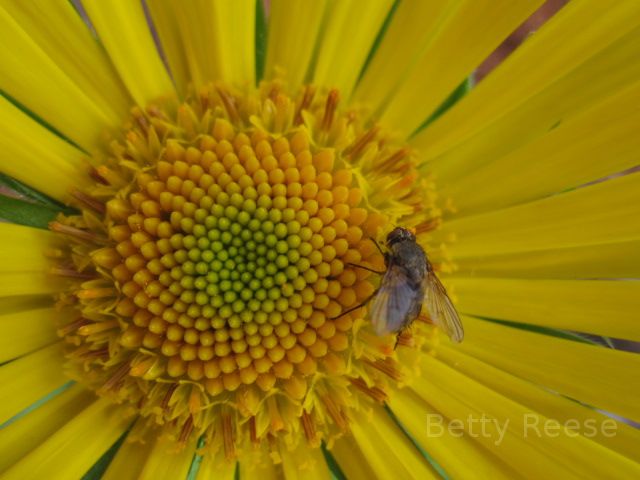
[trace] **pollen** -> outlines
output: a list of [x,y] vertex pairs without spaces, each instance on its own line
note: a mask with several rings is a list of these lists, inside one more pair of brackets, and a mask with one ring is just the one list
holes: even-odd
[[[140,415],[134,427],[142,435],[151,431],[172,436],[178,444],[203,436],[208,451],[232,458],[241,437],[259,443],[283,432],[295,432],[312,446],[348,430],[348,410],[355,405],[352,395],[361,395],[369,401],[384,402],[386,383],[403,377],[389,342],[375,338],[364,330],[366,306],[380,280],[368,270],[353,268],[356,263],[379,269],[385,265],[372,240],[403,211],[416,209],[406,200],[414,197],[407,173],[415,164],[409,149],[394,145],[378,126],[361,124],[357,112],[340,111],[338,91],[317,92],[311,88],[290,96],[282,85],[271,83],[250,91],[237,91],[220,85],[207,87],[184,101],[165,99],[143,109],[135,107],[121,134],[113,138],[105,152],[90,159],[89,175],[95,183],[91,190],[72,192],[71,199],[80,214],[59,218],[49,226],[68,242],[54,273],[73,285],[57,299],[60,306],[77,312],[72,322],[59,326],[59,334],[67,340],[70,375],[100,394],[132,408]],[[408,333],[400,345],[413,345]]]

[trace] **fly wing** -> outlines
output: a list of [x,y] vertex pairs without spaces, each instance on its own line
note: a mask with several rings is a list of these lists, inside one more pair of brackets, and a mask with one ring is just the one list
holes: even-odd
[[455,342],[461,342],[464,336],[464,332],[462,324],[458,314],[450,299],[447,294],[446,290],[433,271],[429,271],[424,279],[425,287],[425,301],[431,317],[434,323],[439,327]]
[[375,331],[378,335],[382,335],[398,331],[406,324],[408,315],[414,310],[416,303],[422,301],[422,293],[412,287],[403,269],[396,265],[391,265],[388,269],[383,278],[379,289],[372,303],[370,311],[370,317]]

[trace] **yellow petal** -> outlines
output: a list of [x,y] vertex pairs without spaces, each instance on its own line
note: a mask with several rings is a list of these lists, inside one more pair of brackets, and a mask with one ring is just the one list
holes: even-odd
[[85,408],[95,399],[95,395],[79,385],[74,385],[48,401],[23,417],[0,430],[0,468],[1,473],[43,442],[74,417],[77,413]]
[[379,478],[373,468],[369,460],[361,450],[355,439],[350,435],[338,439],[330,449],[330,453],[339,465],[341,471],[345,474],[346,478],[359,480],[362,479]]
[[470,315],[588,333],[623,339],[640,340],[640,328],[638,328],[638,313],[636,307],[640,298],[640,281],[622,281],[522,279],[508,278],[455,278],[448,279],[448,284],[453,287],[451,291],[458,300],[456,304],[459,311]]
[[350,94],[379,31],[393,4],[392,0],[379,0],[369,1],[364,9],[358,0],[338,1],[327,12],[326,26],[322,32],[318,42],[323,46],[318,49],[318,54],[312,76],[312,83],[338,89],[344,98],[349,98]]
[[53,480],[65,480],[73,478],[81,478],[87,471],[122,434],[126,429],[131,420],[122,416],[122,409],[106,399],[98,399],[71,420],[37,447],[31,451],[5,473],[6,478],[45,478]]
[[[198,471],[197,479],[202,480],[208,480],[212,479],[221,480],[234,480],[237,466],[236,463],[228,462],[222,462],[216,463],[214,460],[214,456],[210,455],[204,455]],[[267,480],[263,477],[261,477],[262,480]]]
[[[100,142],[100,138],[105,130],[118,124],[120,119],[112,110],[104,109],[83,89],[82,85],[75,82],[72,76],[56,63],[58,56],[50,57],[8,12],[4,7],[0,7],[0,44],[11,47],[0,50],[0,72],[2,90],[44,119],[50,124],[86,150],[93,150]],[[7,102],[3,97],[2,102]]]
[[[532,97],[518,108],[505,114],[472,137],[459,143],[430,162],[434,151],[424,149],[425,159],[439,179],[440,183],[452,182],[478,168],[494,158],[498,158],[511,152],[547,133],[561,123],[569,121],[591,106],[599,103],[636,83],[640,72],[640,66],[632,60],[640,55],[639,28],[632,31],[605,50],[599,53],[545,89]],[[419,145],[424,145],[422,138]]]
[[138,480],[141,471],[144,466],[150,452],[153,447],[153,442],[148,442],[143,444],[139,442],[129,442],[126,440],[118,450],[112,461],[102,477],[105,480]]
[[210,82],[221,80],[237,84],[255,84],[255,26],[256,0],[238,0],[231,2],[214,2],[203,0],[198,0],[182,3],[154,0],[151,4],[152,13],[159,21],[162,42],[166,45],[171,67],[175,65],[179,80],[188,71],[191,79],[197,87]]
[[354,439],[362,453],[375,473],[376,478],[418,478],[422,479],[439,478],[428,462],[415,447],[404,433],[381,407],[374,407],[370,420],[363,415],[358,416],[350,425]]
[[[565,478],[634,478],[640,474],[640,464],[606,448],[574,430],[531,410],[460,373],[430,356],[423,356],[422,367],[429,375],[429,382],[416,382],[413,388],[420,396],[449,420],[449,425],[455,421],[458,432],[464,429],[469,436],[490,450],[497,450],[501,458],[526,478],[546,478],[551,474]],[[432,420],[428,426],[434,434],[436,422]]]
[[240,478],[258,478],[261,480],[281,480],[283,475],[280,466],[273,463],[272,459],[268,457],[258,464],[250,461],[242,461],[242,459],[238,462],[239,468]]
[[23,310],[11,313],[0,312],[0,330],[2,334],[0,338],[0,362],[4,362],[33,351],[50,344],[58,339],[55,327],[55,321],[63,315],[53,305],[46,308]]
[[406,137],[416,130],[429,116],[480,63],[523,21],[541,4],[542,0],[530,0],[515,2],[508,0],[471,0],[460,2],[458,7],[437,26],[437,32],[427,45],[425,50],[413,69],[407,73],[406,78],[394,92],[382,116],[382,122],[390,126]]
[[447,239],[453,237],[460,240],[449,246],[451,257],[465,257],[583,246],[636,240],[640,239],[640,203],[637,199],[640,188],[640,174],[636,173],[533,202],[496,211],[445,222],[442,228],[433,235],[437,239]]
[[[601,52],[640,23],[640,4],[633,1],[624,1],[611,4],[600,2],[570,2],[531,38],[516,50],[510,57],[451,109],[413,139],[412,143],[424,152],[427,159],[435,159],[464,140],[469,138],[510,112],[517,110],[538,93],[553,85],[556,81],[561,80],[591,57]],[[592,87],[595,81],[605,80],[594,76],[595,71],[585,71],[587,81],[576,78],[574,83],[569,86],[572,97],[576,90]],[[544,114],[544,106],[536,115],[536,121]],[[551,104],[562,103],[552,99]]]
[[547,417],[552,418],[562,423],[575,424],[576,420],[579,425],[597,425],[606,420],[611,425],[615,424],[615,435],[610,435],[597,428],[589,438],[632,459],[637,458],[637,446],[640,439],[640,431],[622,422],[615,421],[598,411],[526,381],[463,353],[457,349],[446,345],[439,345],[437,357],[460,372],[503,395]]
[[58,292],[67,289],[66,282],[62,280],[53,278],[52,276],[44,272],[0,272],[0,297],[16,296],[21,295],[39,295]]
[[[176,3],[172,0],[148,0],[146,3],[161,44],[163,53],[166,57],[170,70],[172,78],[181,97],[184,97],[187,93],[187,88],[192,79],[189,72],[187,55],[183,48],[183,37],[186,33],[181,31],[177,22],[173,7]],[[185,7],[192,5],[192,1],[182,6]]]
[[142,4],[138,2],[131,2],[127,0],[112,0],[108,2],[97,0],[90,0],[82,2],[116,69],[134,100],[141,106],[146,106],[149,102],[174,93],[174,87],[157,51],[145,17]]
[[302,440],[295,449],[290,451],[284,449],[281,451],[282,455],[282,469],[285,480],[327,480],[332,478],[331,474],[328,467],[321,450],[318,448],[312,448]]
[[67,2],[25,2],[18,0],[9,0],[3,4],[9,13],[57,66],[93,101],[104,111],[111,112],[114,118],[124,118],[131,105],[131,100],[105,52],[95,40],[90,31],[71,3]]
[[49,231],[25,226],[5,223],[0,223],[0,237],[3,241],[0,251],[0,271],[4,272],[17,271],[43,271],[51,264],[45,257],[46,249],[51,247],[54,243],[56,239],[56,235]]
[[456,209],[456,216],[475,214],[533,200],[585,184],[625,170],[638,164],[638,152],[640,148],[640,137],[637,133],[637,127],[640,122],[640,111],[635,107],[640,101],[640,83],[635,83],[630,87],[615,94],[603,102],[563,122],[549,133],[502,157],[492,158],[488,164],[456,180],[449,185],[438,184],[439,196],[450,197]]
[[455,265],[456,274],[465,275],[540,278],[574,279],[583,278],[640,278],[640,258],[637,254],[640,249],[640,240],[626,242],[591,245],[582,247],[554,249],[531,252],[522,252],[503,255],[456,258]]
[[195,440],[188,443],[183,449],[178,452],[174,450],[176,445],[173,440],[158,437],[150,453],[138,478],[141,480],[163,478],[174,479],[186,478],[188,472],[192,462],[196,447]]
[[[433,457],[451,478],[477,478],[510,479],[516,477],[516,472],[506,465],[498,455],[492,455],[490,451],[484,449],[466,435],[460,435],[456,432],[443,428],[441,433],[438,425],[438,412],[408,389],[402,389],[394,393],[389,400],[388,404],[393,412],[408,431],[428,454]],[[432,429],[439,434],[435,439],[425,427],[427,421],[434,421]],[[428,381],[428,379],[421,379],[417,381]]]
[[55,198],[63,201],[67,198],[69,190],[75,186],[81,186],[87,183],[87,176],[81,167],[84,154],[33,120],[4,98],[0,96],[0,128],[3,132],[0,138],[0,167],[3,172],[38,190]]
[[[408,71],[413,67],[428,44],[438,32],[437,26],[457,8],[459,2],[452,2],[448,0],[437,0],[426,2],[422,0],[404,0],[398,4],[382,40],[356,87],[353,94],[353,101],[358,103],[367,104],[372,112],[377,112],[385,105],[392,93],[406,77]],[[408,39],[410,39],[411,48],[406,48]]]
[[272,0],[270,7],[269,33],[265,71],[266,79],[277,77],[278,70],[283,71],[291,88],[296,89],[304,82],[313,54],[327,4],[327,0],[319,0],[311,2],[304,2],[285,0]]
[[512,328],[464,315],[465,339],[457,348],[496,367],[587,404],[635,420],[640,419],[640,406],[636,400],[640,394],[640,382],[635,381],[640,370],[640,355]]
[[63,374],[63,363],[62,344],[59,342],[13,361],[0,367],[0,384],[2,388],[0,392],[0,425],[34,403],[41,398],[68,382],[68,378]]

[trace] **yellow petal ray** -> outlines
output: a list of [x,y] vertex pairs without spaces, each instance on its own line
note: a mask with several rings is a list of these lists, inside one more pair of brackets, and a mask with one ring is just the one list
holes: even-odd
[[[438,32],[437,26],[443,22],[446,17],[458,7],[459,1],[439,0],[426,2],[422,0],[405,0],[399,3],[385,34],[370,62],[353,92],[353,102],[367,104],[371,111],[378,112],[417,61],[429,42]],[[411,48],[406,48],[408,38],[411,43]]]
[[174,88],[169,76],[158,54],[151,34],[149,30],[141,2],[131,2],[127,0],[114,0],[107,2],[96,0],[87,0],[82,3],[90,18],[116,69],[134,100],[141,106],[146,106],[149,102],[174,93]]
[[[412,139],[413,145],[424,152],[427,159],[434,159],[510,112],[519,108],[534,96],[571,72],[591,57],[605,49],[640,23],[640,4],[631,0],[610,4],[599,2],[571,2],[562,9],[531,38],[522,45],[503,63],[458,103]],[[589,84],[595,80],[591,75]],[[560,43],[563,48],[556,48]]]
[[420,452],[411,442],[398,426],[381,407],[375,407],[370,419],[361,414],[350,425],[355,442],[375,473],[376,478],[418,478],[422,479],[435,478],[440,478]]
[[554,249],[539,251],[490,256],[474,256],[463,258],[456,258],[454,271],[459,275],[538,278],[574,279],[597,278],[640,278],[640,258],[637,254],[640,249],[640,240],[626,242],[601,244],[574,248]]
[[282,71],[291,88],[296,89],[304,82],[316,46],[316,42],[322,23],[328,1],[322,0],[310,2],[304,2],[285,0],[273,0],[270,5],[269,34],[265,67],[265,78],[269,79],[279,76],[277,71]]
[[55,234],[46,230],[19,225],[4,223],[0,223],[0,238],[4,239],[0,251],[0,271],[4,272],[43,271],[51,264],[45,256],[45,251],[55,243],[56,238]]
[[236,84],[248,84],[253,85],[255,81],[255,36],[256,14],[256,0],[237,0],[233,2],[215,2],[215,28],[218,32],[217,40],[220,44],[221,62],[224,68],[223,80]]
[[255,24],[256,0],[240,0],[232,2],[215,2],[200,0],[180,4],[161,0],[154,0],[150,5],[154,19],[158,18],[163,46],[167,45],[167,49],[170,65],[176,67],[179,80],[187,71],[197,88],[209,82],[221,80],[237,84],[255,84]]
[[[430,168],[437,176],[441,183],[451,182],[460,177],[466,175],[493,159],[500,157],[532,141],[556,127],[558,123],[567,121],[594,105],[599,103],[636,83],[640,72],[640,65],[633,61],[640,55],[640,28],[636,28],[603,51],[589,59],[577,68],[532,97],[518,108],[508,112],[479,132],[440,155],[430,163]],[[433,152],[428,150],[424,152],[426,160],[433,158]]]
[[[214,461],[214,456],[210,455],[204,455],[198,471],[198,475],[196,478],[200,480],[210,480],[215,478],[217,480],[234,480],[236,469],[236,463],[226,462],[219,464]],[[114,480],[118,480],[116,477]]]
[[640,164],[640,137],[637,133],[637,127],[640,122],[640,111],[635,107],[640,101],[640,83],[636,83],[562,124],[545,135],[503,157],[492,159],[489,163],[468,175],[458,179],[449,186],[438,184],[439,196],[452,198],[456,217],[500,208],[529,201],[584,184],[622,171]]
[[[422,368],[429,373],[429,382],[417,382],[412,388],[424,399],[450,420],[458,420],[457,424],[479,443],[491,450],[498,449],[502,459],[527,478],[546,478],[551,474],[557,478],[635,478],[640,472],[639,464],[561,425],[557,422],[537,413],[475,381],[430,356],[423,356]],[[545,430],[547,423],[553,425]]]
[[640,281],[571,280],[526,279],[506,278],[463,278],[455,277],[447,279],[447,284],[452,287],[450,291],[458,300],[456,306],[460,312],[472,315],[567,330],[578,331],[610,337],[640,341],[637,306],[640,298]]
[[48,401],[30,413],[0,430],[0,468],[0,474],[36,447],[45,441],[78,413],[91,403],[95,399],[95,395],[79,385],[74,385]]
[[2,388],[0,392],[0,424],[17,414],[68,381],[63,372],[63,363],[62,344],[58,342],[0,367],[0,384]]
[[[9,95],[44,119],[55,128],[86,150],[92,150],[96,146],[105,130],[118,124],[119,119],[112,112],[102,109],[38,45],[29,35],[8,13],[4,8],[0,6],[0,44],[12,46],[2,49],[0,55],[0,88]],[[3,96],[1,102],[6,102]]]
[[420,59],[391,97],[382,116],[382,122],[393,127],[399,134],[407,136],[414,132],[463,80],[468,75],[523,21],[541,4],[542,0],[528,0],[516,2],[508,0],[469,0],[460,2],[460,6],[439,25],[437,34],[430,42]]
[[55,342],[58,338],[56,333],[55,322],[63,314],[52,306],[45,308],[24,310],[12,313],[0,312],[0,328],[3,333],[0,337],[0,363],[20,356]]
[[[109,112],[109,116],[115,119],[121,119],[125,117],[131,104],[131,100],[105,52],[95,40],[87,27],[70,2],[25,2],[18,0],[10,0],[3,3],[8,12],[57,66],[103,111]],[[41,85],[47,87],[48,82]],[[50,95],[50,90],[44,90]]]
[[130,442],[125,440],[109,465],[102,478],[105,480],[138,480],[141,471],[144,466],[150,452],[153,447],[153,442],[148,442],[143,444],[138,442]]
[[326,26],[318,41],[322,46],[318,51],[317,57],[312,76],[312,83],[338,89],[344,98],[349,98],[351,92],[374,41],[393,4],[393,0],[375,0],[367,3],[367,8],[362,9],[362,4],[357,0],[337,1],[327,13]]
[[[238,462],[240,478],[258,478],[261,480],[282,480],[283,474],[280,465],[274,465],[272,458],[267,457],[265,460],[258,463],[250,461],[242,461],[242,459]],[[202,480],[208,477],[197,477]],[[225,465],[223,472],[227,473]]]
[[635,381],[640,370],[640,355],[512,328],[464,315],[465,339],[458,349],[515,375],[595,407],[635,420],[640,419],[640,406],[636,400],[640,392],[640,382]]
[[173,0],[148,0],[146,3],[161,44],[163,52],[167,60],[169,67],[171,76],[181,97],[185,96],[187,92],[187,88],[191,79],[189,73],[187,59],[183,49],[183,42],[182,38],[183,34],[179,29],[172,6],[174,4]]
[[[593,409],[544,389],[527,381],[521,379],[465,354],[447,345],[439,345],[436,357],[459,371],[501,394],[547,417],[552,418],[562,423],[569,422],[570,427],[577,430],[576,422],[580,425],[586,426],[584,432],[589,434],[589,438],[632,459],[637,458],[637,446],[640,439],[640,430],[621,422],[617,422]],[[616,435],[604,434],[601,429],[591,429],[590,425],[600,425],[605,420],[612,426],[615,421],[616,429]]]
[[[392,411],[403,425],[429,455],[433,457],[451,478],[478,479],[488,478],[497,479],[509,479],[520,478],[515,471],[503,463],[496,451],[492,452],[484,449],[469,437],[447,429],[443,419],[442,429],[438,428],[439,413],[409,389],[401,389],[393,394],[387,402]],[[425,426],[428,419],[433,419],[433,436]],[[418,381],[428,382],[427,378]]]
[[0,138],[0,171],[42,192],[62,201],[66,200],[70,189],[74,186],[84,186],[87,181],[82,166],[83,153],[37,123],[4,98],[0,96],[0,128],[3,132]]
[[344,473],[346,478],[359,480],[364,479],[379,478],[370,461],[360,449],[355,439],[350,435],[338,439],[331,447],[329,451],[339,465],[340,469]]
[[4,297],[26,295],[39,295],[58,292],[65,290],[67,286],[65,281],[54,278],[46,272],[0,272],[0,297]]
[[173,440],[159,437],[150,452],[142,470],[139,475],[139,480],[154,480],[160,478],[174,479],[186,478],[188,472],[196,449],[196,445],[195,441],[190,442],[181,450],[177,452],[174,450],[176,445]]
[[435,241],[450,240],[455,241],[448,249],[452,258],[485,255],[506,254],[516,252],[543,250],[555,248],[577,247],[607,243],[640,240],[640,204],[637,200],[640,189],[640,174],[635,173],[544,199],[495,211],[448,221],[434,235]]
[[79,413],[71,420],[37,447],[31,451],[5,473],[6,478],[45,478],[53,480],[65,480],[73,478],[80,478],[122,434],[131,421],[122,415],[122,411],[109,400],[105,399],[98,399]]
[[302,440],[294,450],[290,451],[286,450],[282,451],[282,470],[285,480],[328,480],[333,478],[330,472],[321,450],[318,448],[311,448]]

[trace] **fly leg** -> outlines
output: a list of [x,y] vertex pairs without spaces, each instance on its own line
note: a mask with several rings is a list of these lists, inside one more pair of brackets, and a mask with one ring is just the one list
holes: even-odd
[[356,306],[352,307],[347,310],[342,312],[338,315],[334,317],[331,317],[330,320],[334,320],[339,318],[351,312],[367,305],[371,300],[378,292],[380,288],[378,288],[368,297],[362,302]]
[[379,271],[366,266],[353,263],[347,263],[347,265],[369,271],[373,273],[380,274],[384,274],[387,272],[385,271]]

